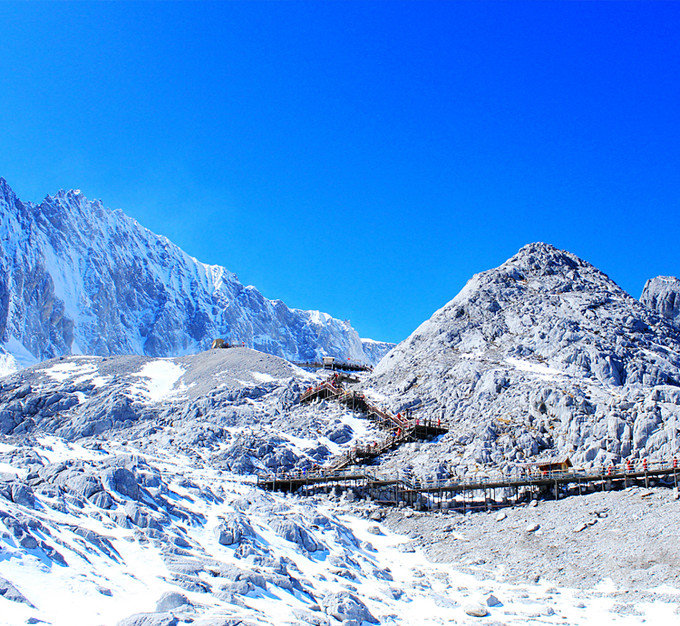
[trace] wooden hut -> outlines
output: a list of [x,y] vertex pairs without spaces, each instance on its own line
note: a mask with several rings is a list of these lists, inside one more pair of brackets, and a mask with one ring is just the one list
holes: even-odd
[[523,467],[527,473],[540,473],[545,474],[553,472],[564,472],[574,466],[567,455],[560,457],[555,457],[548,459],[544,459],[525,464]]

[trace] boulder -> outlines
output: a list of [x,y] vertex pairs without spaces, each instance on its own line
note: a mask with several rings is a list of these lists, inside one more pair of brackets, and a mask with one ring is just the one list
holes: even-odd
[[464,610],[467,615],[475,617],[486,617],[489,613],[488,609],[484,606],[480,605],[473,605],[467,606]]
[[502,606],[503,604],[494,594],[490,594],[486,599],[485,601],[487,606],[492,607]]
[[96,493],[103,490],[101,482],[95,475],[72,469],[68,469],[60,472],[56,477],[55,483],[70,492],[85,498],[89,498]]
[[367,622],[371,624],[379,624],[379,621],[373,616],[365,605],[354,595],[346,591],[331,593],[323,597],[320,603],[326,614],[340,621],[353,620],[360,624],[363,622]]
[[102,473],[101,480],[104,487],[109,491],[114,491],[126,497],[136,500],[140,500],[140,490],[135,475],[130,470],[120,467],[108,468]]
[[234,512],[223,515],[220,522],[213,532],[219,543],[226,546],[237,544],[245,537],[250,537],[254,536],[254,532],[246,516],[241,513]]
[[192,605],[186,596],[177,592],[166,592],[161,596],[156,605],[156,612],[167,612],[182,607],[191,607]]
[[313,552],[319,549],[319,546],[310,533],[295,522],[289,519],[277,519],[271,526],[274,531],[285,540],[290,541],[298,545],[305,550],[309,552]]
[[30,508],[34,508],[35,504],[35,498],[32,490],[26,485],[16,480],[12,485],[11,490],[11,498],[14,503]]
[[339,423],[333,427],[328,434],[328,439],[337,444],[343,444],[347,443],[353,439],[354,433],[351,427],[345,424]]

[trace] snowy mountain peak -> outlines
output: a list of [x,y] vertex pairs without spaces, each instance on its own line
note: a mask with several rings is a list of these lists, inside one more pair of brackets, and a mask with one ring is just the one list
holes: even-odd
[[4,180],[0,178],[0,233],[3,243],[0,253],[0,346],[23,364],[66,354],[84,353],[93,355],[132,354],[167,356],[195,353],[209,346],[217,336],[297,361],[319,360],[325,354],[372,364],[388,350],[371,347],[366,351],[355,329],[341,321],[315,311],[291,310],[282,302],[268,300],[253,287],[244,287],[232,273],[222,267],[202,264],[165,238],[153,233],[122,212],[106,209],[99,200],[89,201],[79,190],[61,190],[38,205],[21,203]]
[[13,191],[4,178],[0,176],[0,196],[7,200],[11,199],[15,199],[16,197]]

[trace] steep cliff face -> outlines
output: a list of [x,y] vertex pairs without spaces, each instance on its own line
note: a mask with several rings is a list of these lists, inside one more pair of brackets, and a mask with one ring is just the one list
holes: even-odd
[[644,304],[653,310],[657,312],[666,319],[676,325],[680,325],[680,279],[675,277],[663,276],[658,276],[647,281],[644,287],[640,300]]
[[646,455],[667,456],[677,451],[680,420],[680,330],[626,293],[597,268],[573,255],[542,243],[527,245],[500,267],[475,275],[455,298],[424,323],[379,363],[366,387],[388,398],[395,410],[412,407],[416,414],[435,416],[451,422],[452,432],[435,451],[442,461],[458,458],[502,464],[548,451],[571,454],[579,462],[606,462],[623,457]]
[[324,354],[370,363],[378,361],[375,352],[366,353],[357,332],[348,324],[323,313],[288,308],[281,300],[268,300],[252,286],[245,287],[226,268],[200,263],[162,236],[154,234],[120,211],[107,210],[99,201],[89,201],[78,191],[61,191],[37,205],[20,201],[2,178],[0,183],[0,344],[14,360],[13,367],[65,354],[80,353],[97,355],[128,354],[167,356],[191,353],[206,348],[214,337],[222,336],[269,353],[300,361],[319,359]]

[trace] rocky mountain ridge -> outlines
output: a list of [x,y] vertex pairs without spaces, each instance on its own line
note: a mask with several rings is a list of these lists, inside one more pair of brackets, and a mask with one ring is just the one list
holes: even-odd
[[[410,409],[417,415],[434,415],[451,424],[452,431],[419,459],[410,459],[425,473],[445,474],[453,467],[489,463],[502,467],[542,454],[568,454],[575,463],[606,463],[626,458],[668,458],[678,452],[680,421],[680,330],[659,314],[631,297],[601,271],[572,254],[541,243],[527,245],[500,267],[475,275],[460,293],[385,357],[365,385],[367,391],[385,399],[395,411]],[[405,462],[398,454],[393,463]]]
[[78,353],[106,356],[116,354],[142,354],[152,356],[173,356],[194,353],[207,348],[214,337],[223,337],[296,361],[318,360],[325,354],[373,365],[392,345],[361,340],[351,325],[322,312],[291,309],[280,300],[267,300],[255,287],[242,285],[234,274],[223,267],[201,263],[165,238],[151,232],[119,210],[111,211],[97,201],[89,201],[77,190],[61,191],[37,205],[21,201],[0,177],[0,366],[6,371],[60,355]]

